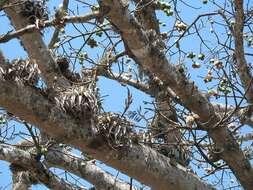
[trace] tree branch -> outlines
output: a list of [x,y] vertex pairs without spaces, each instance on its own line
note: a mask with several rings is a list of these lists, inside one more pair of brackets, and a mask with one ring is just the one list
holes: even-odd
[[[101,14],[98,12],[93,12],[91,13],[79,16],[67,16],[63,17],[60,23],[59,23],[57,19],[50,20],[44,21],[43,26],[39,26],[41,27],[39,29],[43,29],[47,27],[51,27],[55,26],[56,27],[60,25],[71,23],[83,23],[96,18],[100,16]],[[18,29],[14,32],[11,32],[4,35],[0,36],[0,43],[4,43],[12,39],[21,37],[22,36],[25,34],[27,34],[35,32],[39,32],[37,27],[35,24],[26,24],[28,25],[24,25],[24,27]],[[49,44],[49,48],[51,47]]]
[[0,143],[0,159],[3,160],[7,161],[11,163],[19,166],[25,169],[25,170],[29,170],[33,177],[35,177],[38,181],[46,186],[51,189],[57,189],[76,190],[88,190],[88,188],[78,187],[76,187],[66,182],[62,179],[60,179],[50,171],[48,170],[29,153],[9,145],[5,145]]
[[253,128],[253,116],[248,116],[247,111],[248,113],[248,109],[246,108],[237,108],[233,106],[229,105],[224,105],[216,103],[212,103],[213,106],[216,112],[222,113],[224,114],[225,112],[229,113],[230,112],[234,112],[234,116],[238,118],[240,120],[241,124],[246,124]]
[[[59,41],[58,38],[60,31],[62,27],[63,26],[57,26],[55,29],[55,30],[48,46],[51,50],[53,48],[55,44]],[[58,19],[63,19],[60,17],[67,15],[68,11],[68,8],[69,0],[63,0],[63,3],[61,7],[60,6],[56,13],[57,15],[57,13],[60,14]]]
[[102,7],[106,7],[110,10],[107,16],[110,22],[121,32],[123,40],[127,45],[136,58],[138,63],[142,63],[143,67],[152,72],[162,80],[166,86],[170,87],[180,98],[184,105],[200,116],[202,122],[206,124],[209,136],[214,140],[215,144],[219,150],[222,150],[220,156],[229,166],[245,189],[250,189],[253,185],[253,170],[249,162],[243,153],[235,139],[227,128],[219,126],[220,122],[220,118],[214,111],[213,107],[198,89],[193,82],[189,81],[185,75],[179,71],[178,71],[176,67],[169,63],[164,53],[162,52],[150,42],[147,36],[135,19],[130,13],[127,8],[124,8],[121,1],[111,0],[100,0],[99,2]]
[[34,125],[58,141],[71,145],[101,161],[123,172],[145,184],[157,189],[165,190],[178,188],[176,189],[212,189],[211,187],[200,180],[199,178],[192,174],[187,172],[184,168],[179,165],[176,167],[170,165],[170,159],[145,146],[137,144],[133,144],[132,147],[123,147],[119,149],[112,149],[105,141],[104,136],[100,134],[94,135],[91,134],[91,128],[89,118],[84,119],[81,123],[64,112],[51,101],[44,96],[37,90],[31,87],[27,87],[18,83],[11,81],[7,81],[0,77],[0,105],[10,112]]
[[[99,189],[106,189],[123,190],[130,189],[130,184],[129,184],[118,179],[114,176],[104,171],[95,164],[95,160],[86,161],[78,157],[67,151],[63,152],[59,151],[53,149],[52,152],[50,149],[49,151],[46,155],[46,163],[49,167],[53,166],[54,167],[60,168],[67,171],[72,173],[88,181],[98,188]],[[133,186],[131,190],[137,190],[138,188]]]
[[247,62],[245,56],[243,38],[244,18],[243,0],[236,0],[234,1],[235,5],[235,22],[233,36],[234,34],[235,44],[235,54],[236,64],[242,84],[246,94],[246,98],[251,108],[251,113],[253,110],[252,106],[253,102],[253,78],[251,74],[251,70],[250,67]]
[[[42,39],[42,34],[37,30],[30,34],[25,34],[20,37],[22,44],[24,48],[27,52],[31,60],[35,61],[38,65],[40,70],[41,70],[42,76],[49,87],[52,87],[56,85],[62,86],[66,86],[70,85],[68,81],[63,77],[53,56],[51,51],[48,49]],[[14,7],[9,7],[5,9],[5,12],[11,20],[12,24],[16,30],[23,28],[28,25],[28,21],[21,15],[18,12],[17,6],[12,6]],[[14,0],[8,2],[14,3]]]
[[27,171],[14,171],[17,170],[18,166],[14,167],[12,165],[12,170],[11,168],[12,174],[12,184],[13,182],[12,188],[13,190],[28,189],[34,184],[37,184],[33,182],[32,181],[31,176],[29,172]]

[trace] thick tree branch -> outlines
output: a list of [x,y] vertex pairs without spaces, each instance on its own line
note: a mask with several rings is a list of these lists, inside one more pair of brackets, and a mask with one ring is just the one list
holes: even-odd
[[[244,19],[244,15],[243,0],[236,0],[234,1],[235,5],[235,18],[234,33],[233,31],[235,42],[235,54],[236,64],[242,84],[246,94],[246,98],[251,107],[253,103],[253,78],[251,74],[251,69],[249,65],[246,60],[245,56],[243,39]],[[251,108],[252,113],[253,109]]]
[[17,170],[18,166],[15,167],[17,168],[13,167],[14,168],[10,171],[12,171],[12,184],[13,182],[12,189],[14,190],[18,190],[22,189],[26,190],[30,189],[31,186],[37,183],[32,182],[31,178],[32,178],[29,172],[27,171],[14,171]]
[[113,167],[123,172],[145,184],[159,190],[176,189],[213,189],[194,175],[185,171],[186,170],[179,166],[171,166],[169,158],[157,153],[157,152],[148,147],[136,144],[133,144],[132,147],[126,147],[119,150],[113,149],[106,144],[103,136],[98,134],[95,136],[90,133],[91,129],[90,122],[88,118],[81,123],[64,112],[52,102],[45,97],[37,90],[31,87],[20,85],[12,81],[7,81],[0,78],[0,105],[13,114],[31,123],[55,139],[64,143],[69,144],[76,148]]
[[[85,161],[69,152],[63,152],[55,150],[53,150],[48,152],[46,156],[46,162],[49,167],[57,167],[72,173],[88,181],[98,188],[99,189],[104,189],[123,190],[130,189],[130,184],[129,184],[118,179],[114,176],[104,171],[95,164],[95,160]],[[139,189],[133,186],[131,186],[132,190],[136,190]]]
[[129,10],[123,7],[121,1],[111,0],[100,0],[99,2],[102,7],[106,7],[111,10],[107,15],[110,22],[118,28],[122,35],[124,41],[136,58],[138,63],[141,63],[146,69],[151,71],[163,81],[164,85],[168,86],[178,95],[185,106],[200,116],[202,122],[205,122],[209,135],[214,141],[217,147],[221,152],[220,156],[229,166],[245,189],[250,189],[253,185],[253,170],[249,162],[244,155],[242,150],[240,150],[239,146],[229,130],[227,128],[217,125],[220,121],[220,117],[214,112],[214,108],[202,94],[194,84],[193,82],[189,81],[185,75],[177,70],[177,68],[168,62],[163,52],[162,52],[152,44],[150,42],[147,36],[140,26],[136,21],[134,17],[130,15]]
[[[49,50],[45,44],[42,39],[42,35],[39,30],[35,31],[31,34],[25,34],[20,37],[22,44],[24,48],[27,52],[31,60],[34,60],[38,65],[42,73],[42,76],[49,87],[52,87],[56,85],[64,86],[68,86],[69,82],[63,77],[50,50]],[[16,6],[5,8],[5,12],[11,20],[12,24],[16,30],[23,28],[28,25],[28,21],[19,13],[18,14],[18,9],[19,8]],[[8,3],[12,3],[15,1],[13,0]]]
[[[48,168],[53,167],[62,169],[82,178],[86,180],[92,184],[98,189],[108,189],[121,190],[130,189],[130,184],[122,181],[116,177],[102,170],[100,167],[96,166],[96,160],[89,160],[83,159],[76,155],[72,154],[69,150],[59,146],[56,144],[48,149],[48,150],[45,154],[45,159],[43,162]],[[35,148],[37,148],[34,144],[34,139],[31,138],[26,140],[21,141],[14,146],[24,150],[30,149],[29,150],[36,153]],[[132,186],[132,190],[137,190],[137,187]],[[42,139],[41,143],[44,143]]]
[[78,187],[76,187],[66,182],[62,179],[59,179],[58,177],[48,170],[29,153],[9,145],[0,144],[0,160],[4,160],[21,167],[30,172],[32,176],[38,180],[38,181],[46,186],[51,189],[57,189],[76,190],[88,190],[88,188]]
[[134,1],[137,6],[135,12],[135,14],[137,18],[143,25],[146,31],[147,30],[154,30],[157,36],[158,38],[160,34],[159,20],[157,18],[155,11],[154,2],[152,2],[148,0],[138,1],[140,0],[134,0]]

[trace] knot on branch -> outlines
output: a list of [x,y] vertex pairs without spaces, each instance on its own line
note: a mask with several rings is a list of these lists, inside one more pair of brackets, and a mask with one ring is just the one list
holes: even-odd
[[215,163],[213,162],[217,162],[221,159],[220,156],[221,152],[222,154],[222,150],[215,149],[208,152],[208,158],[210,162]]
[[70,81],[72,83],[81,83],[82,81],[80,75],[77,73],[72,72],[69,67],[70,67],[69,60],[65,57],[58,57],[56,61],[59,68],[64,77]]
[[113,148],[118,148],[124,146],[130,146],[132,143],[132,138],[133,131],[131,127],[132,125],[126,118],[121,116],[121,115],[114,113],[105,113],[100,115],[99,115],[97,119],[98,123],[97,124],[98,128],[98,132],[104,136],[107,140],[109,144]]
[[35,86],[38,82],[40,77],[40,72],[37,64],[28,59],[24,60],[17,60],[19,59],[12,61],[12,64],[6,64],[6,68],[2,67],[0,69],[1,76],[6,80],[12,80],[25,85]]

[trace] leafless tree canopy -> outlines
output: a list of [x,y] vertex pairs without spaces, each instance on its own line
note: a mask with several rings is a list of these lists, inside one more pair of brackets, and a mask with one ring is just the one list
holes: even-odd
[[[51,189],[139,190],[143,189],[166,190],[253,189],[253,79],[252,75],[253,51],[253,0],[197,0],[193,1],[179,0],[89,0],[62,0],[61,4],[48,0],[0,0],[0,49],[0,160],[8,164],[12,177],[9,186],[0,189],[29,189],[39,184]],[[1,170],[0,177],[7,172]]]

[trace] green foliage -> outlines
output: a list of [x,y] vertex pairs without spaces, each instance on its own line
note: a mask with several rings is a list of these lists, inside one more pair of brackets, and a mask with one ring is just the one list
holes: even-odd
[[160,9],[168,16],[172,16],[173,14],[174,13],[170,4],[166,2],[157,0],[155,3],[156,3],[156,4],[159,8]]
[[3,125],[7,122],[5,118],[1,116],[0,119],[0,125]]
[[103,31],[97,31],[96,34],[97,36],[102,37],[103,33]]
[[207,4],[208,2],[208,0],[202,0],[203,5],[204,4]]
[[95,12],[95,11],[99,11],[99,7],[100,9],[99,5],[95,5],[91,7],[91,10]]
[[196,57],[196,54],[192,52],[190,52],[187,54],[187,58],[192,59]]
[[200,60],[204,60],[205,58],[205,54],[201,53],[198,55],[198,59]]

